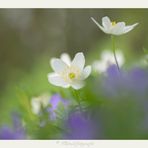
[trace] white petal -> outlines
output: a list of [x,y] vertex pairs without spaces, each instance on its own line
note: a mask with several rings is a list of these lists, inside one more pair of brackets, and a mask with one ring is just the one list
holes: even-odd
[[40,100],[41,98],[41,102],[43,106],[43,107],[47,107],[49,103],[50,98],[49,95],[45,94],[39,97],[41,97]]
[[71,87],[77,90],[82,88],[83,86],[84,88],[84,82],[80,81],[75,81],[71,83]]
[[134,24],[129,26],[126,26],[124,29],[124,33],[126,33],[132,30],[133,28],[134,30],[134,26],[135,27],[139,24],[137,23]]
[[91,66],[87,66],[83,69],[82,76],[82,80],[86,79],[90,74],[91,72]]
[[125,23],[123,22],[119,22],[114,26],[113,26],[111,30],[111,34],[116,35],[120,35],[124,34]]
[[31,103],[32,108],[32,112],[35,114],[38,114],[40,111],[40,106],[41,108],[40,101],[36,98],[32,98]]
[[53,70],[57,73],[58,73],[62,72],[66,67],[67,69],[67,66],[63,61],[59,59],[54,58],[52,59],[51,60],[51,66]]
[[80,68],[81,71],[84,67],[85,63],[85,58],[83,53],[81,52],[80,52],[76,54],[73,60],[71,65],[75,66]]
[[104,62],[112,61],[110,62],[114,61],[114,59],[113,52],[112,52],[109,50],[104,50],[101,54],[101,60]]
[[119,50],[117,50],[116,53],[117,60],[120,67],[123,65],[125,60],[124,61],[124,57],[123,53]]
[[102,24],[105,29],[109,29],[111,26],[111,22],[109,18],[109,17],[106,16],[102,18]]
[[60,86],[66,88],[70,87],[69,86],[69,84],[64,81],[60,76],[55,73],[49,73],[48,76],[48,81],[52,84],[56,86]]
[[61,58],[61,60],[65,62],[69,67],[71,63],[71,58],[70,57],[67,53],[63,53],[60,58]]
[[93,63],[93,67],[94,71],[101,73],[105,72],[107,70],[108,66],[106,62],[102,61],[96,61]]
[[106,29],[99,24],[93,17],[91,17],[92,21],[104,32],[106,33]]

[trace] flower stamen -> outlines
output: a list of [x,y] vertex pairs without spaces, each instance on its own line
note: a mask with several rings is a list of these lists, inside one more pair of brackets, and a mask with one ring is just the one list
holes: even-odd
[[69,77],[70,79],[74,79],[76,77],[75,73],[71,72],[70,74],[69,72]]
[[111,23],[113,27],[114,26],[116,25],[116,21],[112,21]]

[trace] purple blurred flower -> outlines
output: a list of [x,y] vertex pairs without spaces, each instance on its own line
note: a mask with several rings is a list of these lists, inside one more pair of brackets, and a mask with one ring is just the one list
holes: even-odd
[[15,114],[14,113],[12,117],[13,119],[13,127],[8,127],[10,126],[5,125],[0,128],[0,139],[8,140],[9,139],[13,140],[16,139],[25,139],[26,137],[25,131],[21,124],[19,117]]
[[129,86],[133,87],[131,88],[136,94],[137,95],[139,96],[137,97],[146,97],[148,88],[148,71],[145,70],[141,68],[136,68],[132,70],[129,72],[129,84],[132,84]]
[[50,114],[50,118],[51,120],[55,120],[57,117],[57,116],[56,112],[59,106],[61,105],[65,106],[63,107],[66,108],[70,105],[70,101],[67,100],[62,98],[59,94],[56,94],[52,96],[49,103],[50,103],[51,107],[48,108],[48,110]]
[[104,94],[108,96],[108,97],[117,98],[125,96],[131,96],[137,98],[145,98],[147,93],[148,87],[148,71],[145,70],[141,68],[135,68],[131,70],[127,71],[127,72],[122,70],[119,72],[116,66],[117,65],[113,65],[109,67],[107,71],[107,76],[103,79],[102,84],[102,86]]
[[7,126],[4,126],[0,128],[0,139],[7,139],[5,140],[10,139],[25,139],[24,130],[23,129],[19,129],[18,131],[18,129],[14,129]]
[[65,124],[66,128],[68,129],[68,133],[65,134],[64,139],[94,139],[95,135],[94,129],[94,125],[92,121],[91,121],[89,117],[86,117],[84,113],[75,112],[71,114],[70,115],[68,119]]
[[[105,97],[110,99],[111,97],[112,104],[106,105],[108,106],[104,109],[106,110],[106,108],[109,108],[109,112],[114,111],[115,113],[117,109],[121,112],[125,112],[130,117],[127,117],[128,122],[132,124],[133,120],[135,120],[136,125],[132,125],[133,127],[135,126],[134,132],[137,130],[142,130],[140,129],[144,130],[142,132],[148,131],[148,103],[147,99],[148,93],[148,70],[139,67],[135,67],[129,70],[124,70],[120,69],[120,73],[118,70],[116,65],[113,65],[109,67],[107,71],[107,75],[102,79],[102,92]],[[125,111],[122,107],[126,107]],[[115,118],[113,116],[113,114],[111,118]],[[123,104],[127,104],[127,106],[125,105]],[[137,132],[141,133],[141,131]],[[118,119],[117,121],[114,122],[118,122]]]

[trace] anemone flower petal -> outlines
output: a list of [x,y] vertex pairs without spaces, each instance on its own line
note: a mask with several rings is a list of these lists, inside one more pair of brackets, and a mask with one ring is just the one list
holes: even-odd
[[91,66],[87,66],[83,69],[82,76],[83,81],[85,79],[90,75],[91,71]]
[[66,62],[65,64],[62,60],[54,58],[52,59],[51,60],[51,66],[53,70],[57,73],[58,73],[62,72],[65,68],[67,68]]
[[64,81],[60,76],[55,73],[49,73],[48,76],[48,81],[52,84],[58,86],[65,87],[63,88],[68,88],[69,86],[69,84]]
[[81,52],[80,52],[76,54],[72,62],[72,65],[80,68],[81,71],[84,67],[85,63],[85,58],[83,53]]

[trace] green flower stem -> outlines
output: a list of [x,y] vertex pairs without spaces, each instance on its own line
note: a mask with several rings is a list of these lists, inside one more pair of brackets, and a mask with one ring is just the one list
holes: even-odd
[[81,113],[83,112],[82,109],[80,101],[81,99],[79,93],[78,95],[78,91],[72,88],[71,89],[72,91],[75,96],[77,102]]
[[120,73],[120,70],[118,62],[116,55],[116,51],[115,38],[112,34],[111,36],[112,44],[112,48],[115,60],[117,67]]

